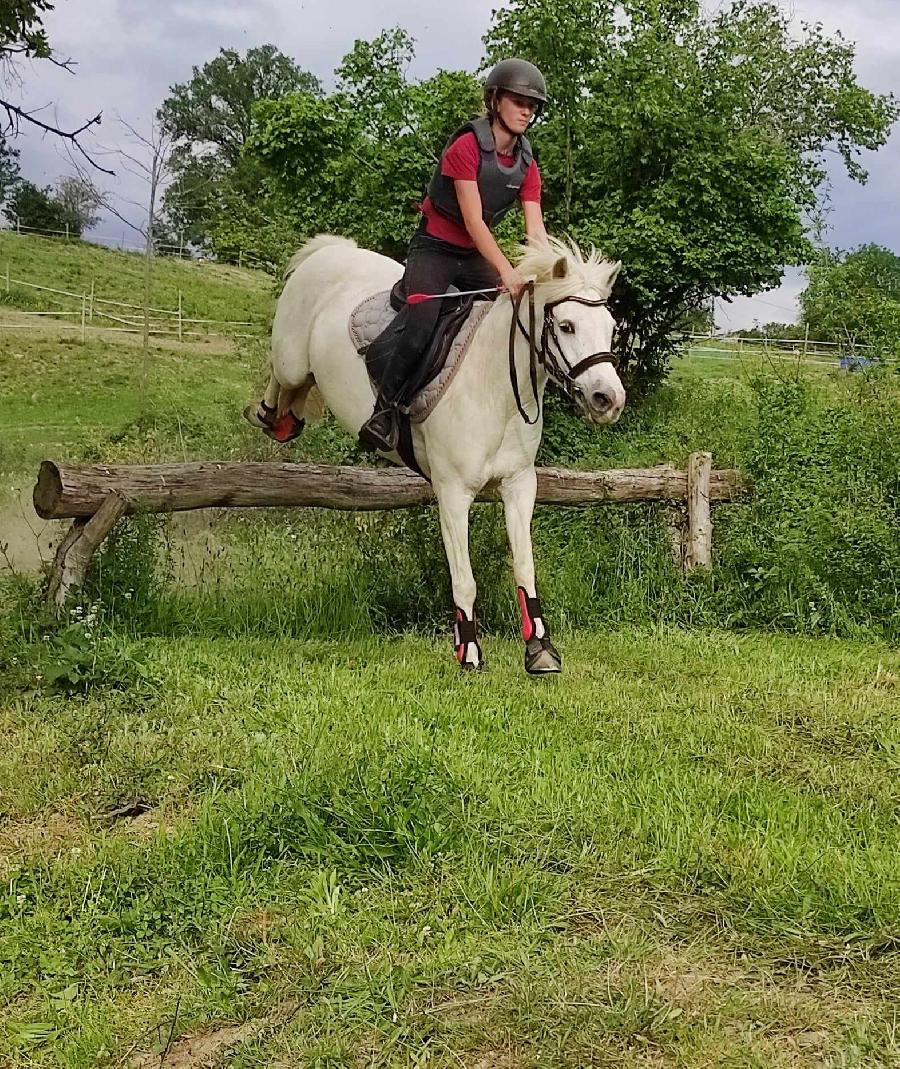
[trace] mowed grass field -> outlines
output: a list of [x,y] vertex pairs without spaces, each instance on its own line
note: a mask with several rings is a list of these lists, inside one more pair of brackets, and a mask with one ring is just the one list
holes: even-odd
[[[27,575],[1,581],[0,650],[0,1065],[89,1067],[518,1066],[900,1066],[900,995],[900,653],[884,642],[613,623],[604,629],[557,629],[566,672],[556,680],[526,678],[520,642],[509,629],[486,635],[487,672],[460,675],[444,633],[374,631],[350,565],[356,518],[215,516],[189,587],[148,573],[139,530],[120,580],[111,577],[59,627],[41,618]],[[284,456],[238,421],[239,410],[258,383],[265,342],[155,343],[146,381],[136,346],[95,335],[84,346],[48,327],[0,333],[0,452],[7,491],[0,536],[42,456],[83,461]],[[676,462],[705,444],[723,465],[735,461],[751,367],[699,358],[679,364],[669,393],[598,442],[584,466]],[[290,455],[360,461],[353,442],[326,420]],[[320,572],[319,585],[293,597],[294,569]],[[170,609],[141,614],[141,591]]]
[[68,698],[51,695],[38,679],[6,696],[1,717],[0,995],[5,1003],[0,1062],[12,1065],[205,1065],[197,1051],[214,1051],[227,1066],[360,1065],[671,1065],[784,1066],[897,1064],[898,777],[900,660],[892,651],[847,642],[621,629],[614,633],[565,636],[566,675],[557,680],[525,680],[517,641],[489,641],[490,670],[477,678],[459,674],[444,642],[418,637],[340,641],[171,638],[124,643],[119,653],[142,666],[131,685]]

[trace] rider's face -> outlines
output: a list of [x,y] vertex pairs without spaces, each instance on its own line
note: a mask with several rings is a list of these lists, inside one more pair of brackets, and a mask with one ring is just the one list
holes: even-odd
[[523,133],[528,127],[537,107],[537,102],[532,98],[513,93],[504,92],[500,96],[498,104],[499,115],[508,128],[517,133]]

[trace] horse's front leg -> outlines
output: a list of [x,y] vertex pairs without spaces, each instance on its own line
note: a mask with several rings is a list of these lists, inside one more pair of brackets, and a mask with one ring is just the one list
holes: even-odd
[[500,490],[504,505],[507,530],[511,550],[525,645],[525,669],[532,674],[548,674],[561,672],[561,657],[550,640],[541,605],[536,592],[531,530],[531,525],[536,494],[537,482],[535,469],[531,467],[501,482]]
[[476,585],[470,562],[468,538],[469,511],[475,495],[461,487],[438,486],[436,482],[435,491],[439,503],[442,534],[450,571],[456,614],[454,626],[454,646],[457,659],[463,669],[477,669],[483,666],[483,654],[477,638],[477,623],[475,613]]

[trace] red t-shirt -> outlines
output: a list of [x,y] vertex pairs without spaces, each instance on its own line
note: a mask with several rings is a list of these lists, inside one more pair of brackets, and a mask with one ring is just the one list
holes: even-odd
[[[444,153],[441,163],[441,174],[455,180],[477,181],[481,154],[475,132],[469,131],[456,140]],[[426,233],[461,247],[474,248],[474,243],[464,225],[445,216],[436,209],[427,195],[420,208],[426,220]],[[541,202],[541,177],[536,162],[532,160],[519,191],[519,201]],[[515,157],[497,152],[498,159],[502,166],[512,167]]]

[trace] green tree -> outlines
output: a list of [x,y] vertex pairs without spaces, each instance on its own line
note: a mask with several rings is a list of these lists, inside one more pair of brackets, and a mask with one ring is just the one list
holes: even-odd
[[190,81],[173,86],[157,114],[162,127],[175,144],[169,161],[173,180],[163,200],[169,227],[194,243],[208,246],[225,219],[253,214],[253,205],[266,195],[264,177],[257,165],[242,152],[253,131],[253,108],[260,100],[277,99],[288,93],[303,92],[316,96],[322,94],[319,81],[270,44],[248,50],[244,55],[230,49],[222,49],[217,57],[200,67],[194,67]]
[[371,42],[358,41],[337,69],[338,91],[323,99],[300,93],[257,107],[258,128],[248,147],[248,153],[267,169],[291,217],[294,239],[321,229],[355,237],[363,245],[392,256],[403,256],[416,220],[415,210],[450,132],[477,111],[481,95],[478,81],[468,73],[442,71],[422,82],[409,82],[408,67],[413,55],[413,41],[405,31],[398,29],[384,32]]
[[64,233],[68,225],[69,233],[77,236],[76,223],[69,214],[65,206],[55,195],[52,187],[39,188],[30,181],[21,180],[16,183],[3,207],[3,212],[12,225],[53,233]]
[[63,218],[68,222],[70,230],[78,236],[98,223],[97,209],[103,204],[103,196],[88,178],[82,175],[76,176],[65,176],[58,181],[55,193],[54,200],[61,206]]
[[552,105],[536,133],[545,179],[545,210],[551,231],[567,231],[626,263],[615,298],[623,326],[618,342],[625,369],[634,384],[651,383],[664,375],[673,350],[670,332],[687,309],[700,307],[714,296],[755,293],[779,284],[784,265],[803,263],[813,254],[804,232],[823,177],[823,152],[836,149],[854,178],[865,180],[857,153],[883,144],[898,113],[894,98],[872,95],[855,81],[852,44],[827,37],[820,26],[804,26],[796,39],[787,16],[775,3],[737,0],[707,17],[696,0],[514,0],[497,14],[485,40],[489,60],[516,53],[537,63],[547,75]]
[[871,243],[849,253],[825,251],[808,268],[809,282],[800,299],[803,322],[808,325],[812,336],[845,344],[852,348],[859,345],[869,346],[895,357],[900,356],[900,256],[886,248]]
[[[853,178],[865,180],[857,154],[882,145],[899,112],[894,98],[874,95],[856,83],[852,46],[812,25],[794,37],[788,17],[772,2],[737,0],[707,16],[697,0],[514,0],[495,14],[485,41],[488,62],[513,54],[534,60],[548,76],[551,106],[532,132],[544,176],[544,206],[550,230],[599,247],[627,265],[613,299],[622,325],[617,344],[630,386],[651,385],[665,375],[674,348],[673,331],[714,296],[750,295],[780,284],[784,265],[804,263],[814,254],[806,232],[824,174],[822,159],[828,149],[840,154]],[[394,256],[402,252],[412,228],[411,202],[420,196],[445,139],[454,126],[478,109],[478,84],[466,73],[443,72],[421,83],[408,81],[413,41],[400,29],[356,45],[338,69],[338,91],[326,98],[297,93],[257,107],[257,128],[244,153],[265,167],[298,236],[330,229]],[[505,223],[500,236],[505,242],[521,231]]]

